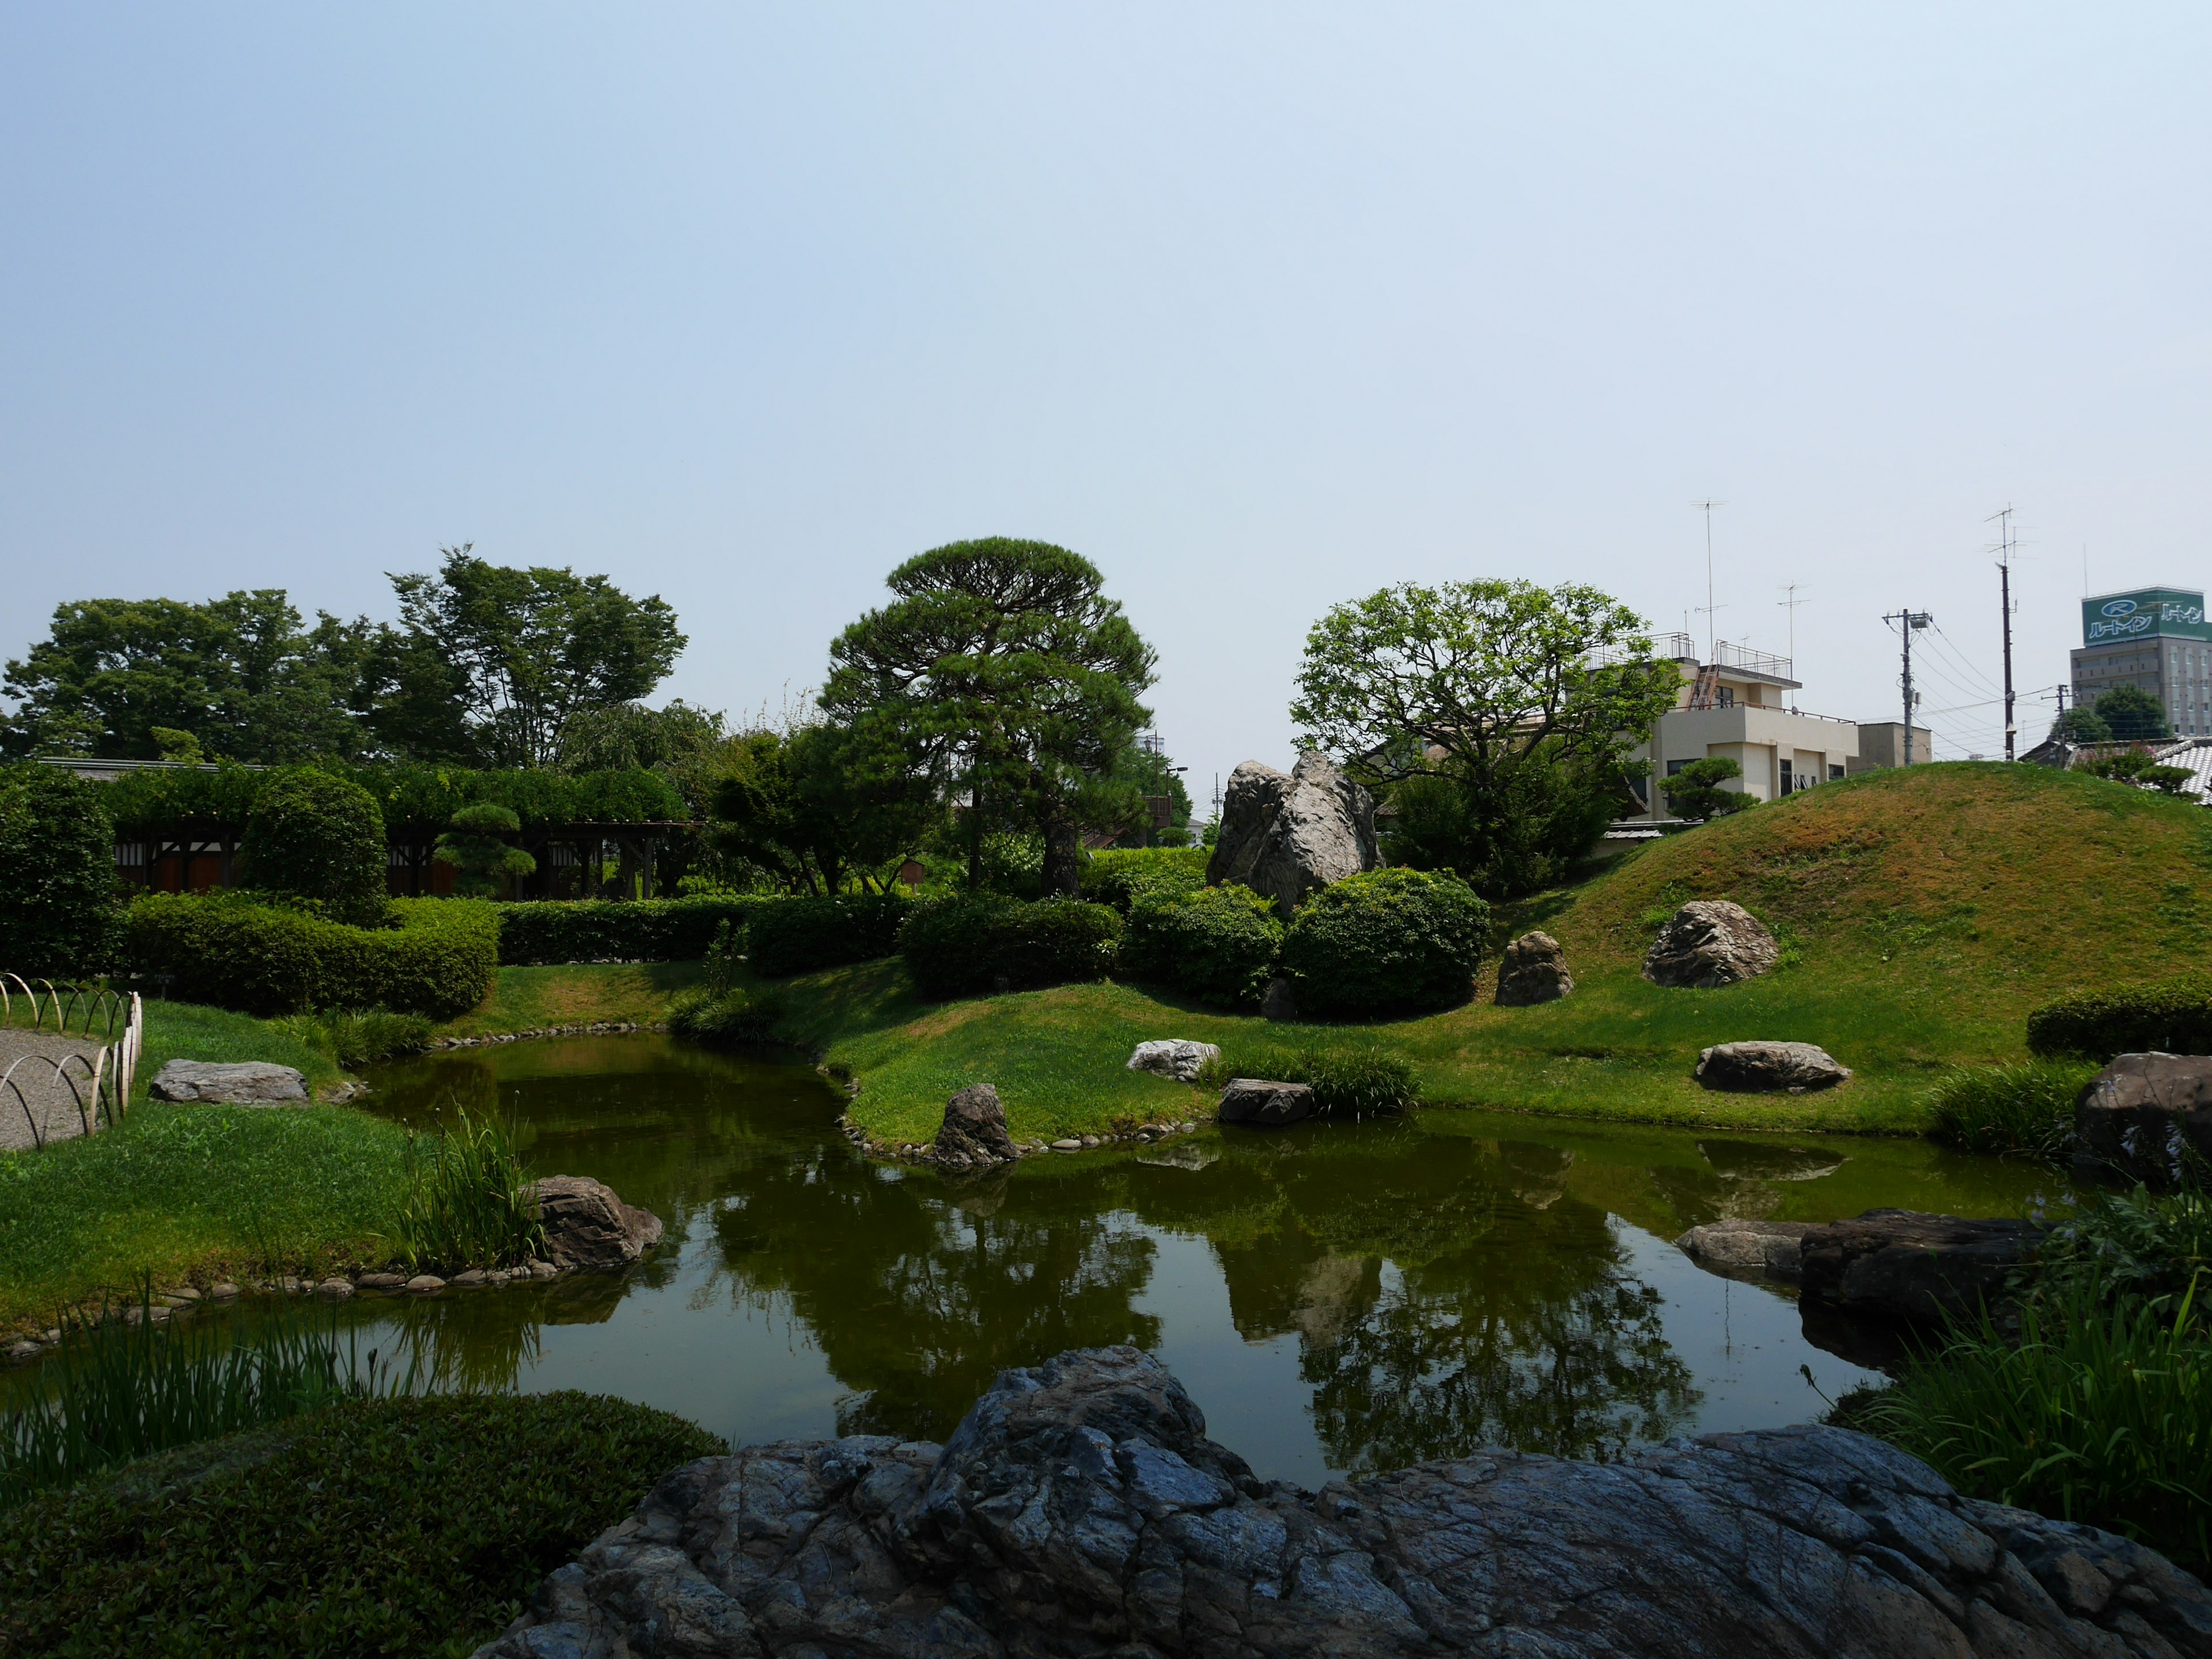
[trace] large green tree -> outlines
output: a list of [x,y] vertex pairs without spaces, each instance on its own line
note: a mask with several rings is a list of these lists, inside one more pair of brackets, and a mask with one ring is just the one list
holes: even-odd
[[1042,887],[1048,894],[1074,894],[1079,884],[1084,830],[1127,824],[1137,791],[1115,776],[1151,716],[1139,699],[1152,683],[1155,656],[1103,588],[1102,573],[1079,555],[1049,544],[996,538],[946,544],[905,562],[887,578],[896,600],[853,623],[831,646],[832,670],[821,704],[867,744],[902,753],[911,770],[958,794],[967,820],[971,887],[980,880],[981,836],[992,822],[1030,827],[1043,839]]
[[380,632],[364,694],[372,724],[393,750],[431,757],[456,746],[495,766],[543,767],[558,764],[570,722],[580,714],[644,698],[665,678],[687,641],[671,608],[657,596],[633,599],[602,575],[580,577],[567,568],[495,566],[473,555],[471,544],[447,549],[438,573],[393,575],[403,625]]
[[2112,741],[2156,741],[2169,738],[2172,733],[2162,703],[2148,691],[2130,684],[2116,686],[2100,695],[2094,706],[2095,715],[2106,725]]
[[7,665],[0,689],[19,702],[15,714],[0,717],[0,752],[16,757],[43,753],[148,759],[191,753],[251,763],[286,764],[324,757],[359,757],[371,744],[348,707],[374,632],[365,619],[347,623],[325,612],[310,629],[281,588],[235,592],[202,605],[169,599],[89,599],[58,606],[46,638]]
[[929,779],[909,769],[896,753],[873,752],[857,733],[817,724],[783,733],[766,730],[746,734],[728,744],[720,760],[722,770],[708,793],[712,820],[708,834],[713,850],[763,869],[792,890],[835,894],[854,876],[879,890],[888,888],[896,865],[917,849],[942,810]]
[[[1333,608],[1310,631],[1291,714],[1310,744],[1338,755],[1356,771],[1388,789],[1413,780],[1443,779],[1464,824],[1462,874],[1495,896],[1528,890],[1587,848],[1597,811],[1558,805],[1563,789],[1615,793],[1622,764],[1677,699],[1680,671],[1655,659],[1644,622],[1625,606],[1591,586],[1489,579],[1431,586],[1406,583]],[[1561,834],[1581,845],[1526,846],[1530,803],[1541,801]],[[1420,783],[1411,793],[1433,817],[1437,786]]]

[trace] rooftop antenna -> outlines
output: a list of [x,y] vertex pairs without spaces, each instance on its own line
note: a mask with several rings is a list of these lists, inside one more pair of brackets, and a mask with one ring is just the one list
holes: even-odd
[[[1788,597],[1777,604],[1787,610],[1789,617],[1790,654],[1792,678],[1795,672],[1794,615],[1796,607],[1806,602],[1797,597],[1798,590],[1809,585],[1799,582],[1780,585]],[[1793,690],[1790,707],[1794,714],[1797,710]]]
[[1727,505],[1723,501],[1707,499],[1691,503],[1693,507],[1700,509],[1705,513],[1708,583],[1708,605],[1703,608],[1708,617],[1709,632],[1708,661],[1712,660],[1716,653],[1716,639],[1712,617],[1718,608],[1714,601],[1713,553],[1711,514],[1714,508]]

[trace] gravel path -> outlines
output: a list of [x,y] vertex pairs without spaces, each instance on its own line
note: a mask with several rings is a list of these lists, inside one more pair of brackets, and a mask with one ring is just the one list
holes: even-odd
[[[36,1146],[40,1133],[48,1140],[75,1137],[82,1133],[82,1122],[70,1084],[58,1077],[52,1062],[75,1054],[93,1059],[103,1045],[88,1039],[0,1028],[0,1076],[7,1076],[14,1066],[11,1085],[0,1088],[0,1150],[22,1150]],[[90,1088],[79,1067],[72,1065],[68,1069],[85,1094],[88,1111],[91,1108]],[[33,1117],[37,1120],[39,1134],[33,1134]]]

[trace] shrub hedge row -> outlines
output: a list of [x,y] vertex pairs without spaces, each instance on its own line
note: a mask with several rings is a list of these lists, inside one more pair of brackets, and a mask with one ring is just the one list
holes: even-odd
[[1121,955],[1121,971],[1131,978],[1172,985],[1206,1002],[1229,1007],[1259,1002],[1273,974],[1285,933],[1271,900],[1238,885],[1189,888],[1157,887],[1139,890],[1131,906]]
[[1115,965],[1121,933],[1121,917],[1109,907],[1073,899],[1029,902],[988,892],[926,901],[914,908],[898,937],[899,948],[916,988],[925,996],[947,998],[992,991],[1002,979],[1011,990],[1103,979]]
[[681,961],[703,959],[719,927],[726,921],[738,932],[758,907],[784,902],[750,895],[640,901],[556,901],[504,903],[499,906],[501,965],[523,965],[597,961]]
[[139,897],[127,913],[125,956],[134,973],[170,975],[169,996],[265,1017],[325,1009],[377,1007],[439,1019],[452,1018],[479,1005],[488,990],[498,957],[499,921],[495,906],[481,901],[428,899],[387,901],[388,927],[365,929],[323,919],[300,909],[256,902],[238,895],[154,895]]
[[847,895],[823,897],[781,898],[761,902],[750,914],[746,954],[756,972],[777,977],[890,956],[896,951],[900,927],[914,906],[897,894]]
[[1109,905],[1127,916],[1139,896],[1151,892],[1194,890],[1204,886],[1210,850],[1203,848],[1181,848],[1110,849],[1094,854],[1080,880],[1084,899]]
[[2160,982],[2060,998],[2031,1012],[2027,1023],[2027,1044],[2032,1053],[2046,1057],[2077,1055],[2106,1063],[2121,1053],[2160,1051],[2186,1054],[2212,1054],[2212,978],[2185,977]]

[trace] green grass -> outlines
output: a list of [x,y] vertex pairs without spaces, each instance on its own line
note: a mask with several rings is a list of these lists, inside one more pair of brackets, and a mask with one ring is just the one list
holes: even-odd
[[185,1659],[310,1654],[330,1659],[404,1655],[457,1659],[495,1636],[518,1612],[541,1577],[624,1515],[671,1467],[727,1449],[721,1441],[680,1418],[618,1400],[562,1392],[546,1395],[406,1398],[340,1404],[277,1426],[130,1466],[86,1486],[45,1495],[0,1516],[0,1651],[74,1659],[131,1652]]
[[2064,1157],[2073,1129],[2078,1097],[2102,1069],[2094,1062],[2059,1060],[2032,1060],[1995,1066],[1962,1067],[1943,1077],[1930,1093],[1930,1137],[1971,1152],[2025,1155],[2054,1162]]
[[142,1101],[154,1076],[171,1059],[216,1061],[264,1060],[295,1067],[302,1073],[312,1093],[322,1091],[343,1080],[343,1072],[327,1041],[316,1039],[306,1027],[284,1020],[271,1021],[202,1005],[151,1000],[144,1001],[145,1030],[135,1094]]
[[701,983],[704,965],[693,962],[652,963],[584,963],[534,967],[501,966],[484,1001],[477,1009],[436,1028],[440,1036],[481,1036],[593,1023],[633,1022],[649,1025],[665,1021],[676,995]]

